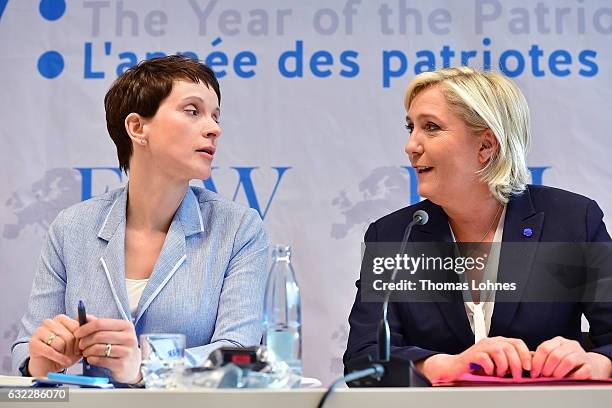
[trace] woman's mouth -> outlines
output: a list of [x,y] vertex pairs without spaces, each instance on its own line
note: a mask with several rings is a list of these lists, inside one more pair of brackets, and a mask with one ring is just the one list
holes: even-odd
[[204,147],[200,149],[197,149],[196,152],[200,154],[200,156],[206,157],[212,159],[214,155],[215,151],[215,148],[211,146],[209,147]]
[[418,174],[420,174],[428,172],[432,170],[434,168],[430,166],[414,166],[415,169]]

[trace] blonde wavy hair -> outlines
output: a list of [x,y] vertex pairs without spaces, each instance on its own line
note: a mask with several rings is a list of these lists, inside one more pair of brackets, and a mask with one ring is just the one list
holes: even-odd
[[425,89],[435,85],[440,86],[449,104],[473,131],[478,132],[490,129],[498,141],[498,150],[491,158],[484,168],[478,171],[481,180],[487,183],[493,196],[502,203],[507,203],[511,195],[523,193],[530,178],[530,174],[526,162],[526,157],[531,141],[530,116],[527,102],[523,94],[514,83],[501,74],[489,71],[481,72],[468,67],[454,67],[419,74],[412,80],[407,89],[404,102],[407,111],[416,96]]

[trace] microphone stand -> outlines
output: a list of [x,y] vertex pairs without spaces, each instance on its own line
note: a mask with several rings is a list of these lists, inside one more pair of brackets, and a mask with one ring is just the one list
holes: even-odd
[[[414,387],[419,386],[431,386],[429,380],[417,370],[412,361],[397,357],[391,357],[390,346],[391,339],[388,318],[388,309],[391,291],[387,290],[385,296],[383,307],[383,316],[379,324],[377,332],[378,348],[378,360],[374,360],[370,355],[351,360],[347,364],[347,371],[351,373],[358,370],[363,370],[376,365],[381,365],[384,369],[384,373],[376,379],[371,376],[350,381],[346,381],[349,386],[410,386]],[[399,253],[404,254],[412,228],[416,225],[423,225],[427,223],[429,218],[427,212],[419,210],[413,214],[413,219],[406,228],[404,234],[401,244]],[[391,276],[390,284],[395,282],[399,266],[400,265],[396,265]]]

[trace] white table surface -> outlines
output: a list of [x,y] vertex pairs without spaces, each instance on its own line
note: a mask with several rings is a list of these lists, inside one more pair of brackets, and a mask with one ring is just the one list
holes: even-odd
[[[612,408],[612,386],[561,386],[541,387],[530,386],[526,387],[409,388],[347,389],[337,389],[325,405],[331,408],[365,407],[380,408],[400,407],[405,408],[421,407],[468,408],[484,407],[489,408],[526,408],[531,407],[544,408],[549,407],[554,408],[574,407],[587,408]],[[133,408],[159,408],[220,407],[225,408],[266,407],[287,407],[291,408],[316,407],[325,389],[277,390],[218,390],[166,391],[135,389],[96,390],[78,388],[69,390],[69,402],[23,402],[0,403],[0,405],[19,408],[34,407]]]

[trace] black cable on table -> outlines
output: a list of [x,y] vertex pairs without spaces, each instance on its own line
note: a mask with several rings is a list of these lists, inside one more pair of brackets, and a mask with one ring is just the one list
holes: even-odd
[[384,374],[384,367],[379,364],[374,364],[371,368],[355,371],[337,379],[330,385],[326,391],[318,404],[317,408],[322,408],[334,389],[339,383],[343,382],[347,383],[355,380],[367,377],[372,376],[379,378]]

